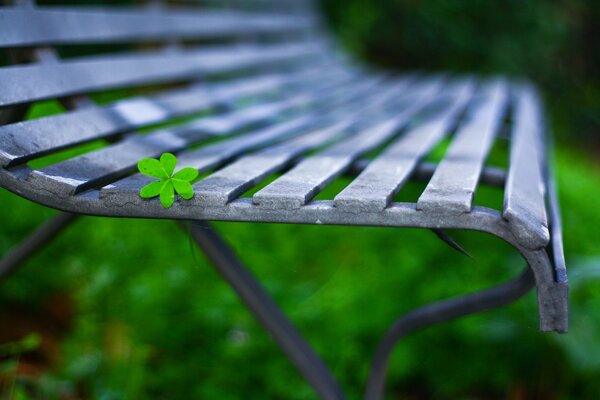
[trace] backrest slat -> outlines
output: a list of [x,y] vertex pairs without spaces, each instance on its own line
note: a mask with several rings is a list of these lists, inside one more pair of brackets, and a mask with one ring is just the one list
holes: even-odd
[[[132,97],[101,107],[88,107],[74,111],[37,119],[25,121],[0,127],[0,166],[7,167],[26,162],[34,158],[72,146],[84,143],[92,140],[106,138],[119,133],[172,119],[215,107],[228,106],[248,96],[256,96],[308,84],[316,80],[315,67],[286,74],[270,74],[209,85],[201,85],[195,84],[188,87],[145,97]],[[338,70],[332,66],[332,72]]]
[[0,80],[2,87],[0,94],[0,107],[50,98],[121,87],[129,87],[137,85],[176,82],[200,77],[262,67],[269,68],[292,62],[307,61],[322,54],[323,47],[310,43],[270,45],[219,46],[207,49],[167,52],[160,52],[92,57],[70,60],[49,64],[12,66],[0,68]]
[[292,16],[280,14],[263,14],[252,12],[207,10],[202,12],[188,10],[170,11],[166,10],[158,12],[152,9],[82,8],[65,8],[51,7],[30,9],[12,8],[0,8],[0,46],[5,47],[101,43],[109,43],[156,40],[216,39],[247,34],[285,34],[306,32],[315,25],[315,21],[307,16]]

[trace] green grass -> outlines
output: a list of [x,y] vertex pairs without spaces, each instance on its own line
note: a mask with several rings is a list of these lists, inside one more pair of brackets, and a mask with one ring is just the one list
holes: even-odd
[[[61,391],[82,393],[93,399],[180,398],[233,399],[313,399],[311,390],[198,251],[192,249],[189,237],[171,222],[83,217],[7,280],[0,283],[0,305],[39,308],[59,293],[72,295],[76,309],[72,327],[60,345],[61,362],[33,382],[17,382],[18,391],[33,387],[40,398],[58,398]],[[369,359],[381,335],[397,316],[420,304],[484,288],[516,275],[524,263],[505,243],[481,234],[455,231],[451,234],[475,257],[472,261],[451,250],[427,231],[377,228],[218,223],[217,227],[326,360],[353,400],[359,398],[368,370]],[[580,279],[573,292],[573,333],[563,336],[538,333],[534,294],[507,308],[429,329],[405,340],[395,351],[390,372],[390,390],[398,396],[427,393],[431,398],[506,398],[520,391],[537,398],[593,398],[600,388],[600,349],[593,338],[600,328],[600,317],[592,313],[600,303],[600,285],[597,280]],[[585,155],[569,148],[558,152],[558,172],[565,227],[565,243],[571,274],[588,274],[596,269],[578,261],[598,257],[600,239],[597,188],[600,184],[600,168]],[[4,253],[54,212],[2,191],[0,250]],[[594,344],[582,349],[581,342]]]
[[[0,281],[0,398],[34,399],[313,399],[315,395],[190,241],[172,222],[83,217],[8,279]],[[217,223],[218,228],[326,360],[352,399],[360,399],[372,354],[384,331],[399,315],[421,304],[484,288],[515,276],[524,263],[507,245],[486,235],[464,232],[450,233],[475,259],[468,259],[451,250],[428,231],[376,228]],[[395,399],[597,399],[600,392],[600,261],[600,169],[594,147],[587,152],[562,145],[557,150],[557,173],[564,220],[565,247],[571,283],[571,330],[568,335],[540,334],[537,328],[536,303],[533,293],[509,307],[438,326],[410,336],[397,347],[391,363],[388,389]],[[360,56],[388,67],[513,74],[528,77],[541,85],[553,119],[552,124],[561,140],[597,143],[599,99],[597,25],[600,3],[564,1],[451,2],[444,0],[417,2],[389,0],[325,0],[328,15],[346,47]],[[0,189],[0,255],[5,253],[55,212],[27,201]],[[31,162],[37,168],[104,146],[105,142],[97,141]],[[12,378],[18,360],[44,364],[40,376]],[[477,192],[476,204],[499,208],[503,204],[500,191],[486,188]],[[42,101],[34,106],[27,118],[36,118],[64,111],[57,101]],[[61,56],[129,49],[111,46],[60,48]],[[424,183],[409,183],[397,196],[396,201],[416,201]],[[93,94],[94,101],[103,104],[134,94],[128,89]],[[506,166],[506,144],[497,142],[489,158],[490,165]],[[349,182],[342,177],[316,198],[329,200]],[[61,329],[44,315],[74,315],[69,329]],[[446,140],[427,159],[439,160],[447,148]],[[31,338],[42,338],[41,352],[31,354]],[[51,353],[49,363],[34,357]],[[0,65],[8,64],[7,56],[0,53]],[[175,121],[183,124],[196,114]],[[72,299],[65,305],[56,299]]]

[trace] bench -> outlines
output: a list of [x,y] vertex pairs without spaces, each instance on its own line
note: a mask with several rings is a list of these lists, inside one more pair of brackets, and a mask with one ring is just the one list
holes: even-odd
[[[342,399],[342,391],[325,365],[210,225],[210,221],[227,221],[429,228],[454,248],[462,250],[447,232],[453,228],[489,233],[513,245],[528,265],[517,279],[482,292],[425,306],[399,319],[389,329],[375,353],[365,397],[372,400],[383,397],[387,362],[392,348],[403,335],[423,327],[512,302],[536,287],[541,331],[567,332],[568,290],[557,198],[548,161],[548,133],[538,92],[528,81],[496,77],[459,76],[448,74],[397,74],[369,69],[344,56],[327,33],[311,1],[262,1],[227,1],[228,9],[211,6],[177,8],[154,2],[144,7],[40,7],[26,0],[0,8],[0,46],[7,60],[0,68],[0,186],[27,199],[64,212],[43,225],[0,261],[0,276],[5,276],[37,249],[45,245],[79,215],[190,221],[192,237],[322,399]],[[190,201],[177,197],[173,206],[165,209],[158,199],[141,199],[139,192],[151,179],[137,172],[136,164],[143,158],[157,158],[166,151],[177,155],[181,166],[193,167],[202,174]],[[504,204],[501,210],[474,204],[479,186],[503,188]],[[68,111],[35,119],[25,119],[28,108],[51,98],[59,101]],[[409,179],[427,182],[416,203],[395,199]],[[508,143],[507,168],[488,165],[487,158],[494,145]],[[352,182],[329,199],[316,198],[333,182],[344,175]],[[449,144],[440,162],[423,161],[444,141]],[[93,94],[111,91],[113,100],[101,102]],[[88,143],[101,143],[100,148],[85,148]],[[254,190],[270,178],[273,182]]]

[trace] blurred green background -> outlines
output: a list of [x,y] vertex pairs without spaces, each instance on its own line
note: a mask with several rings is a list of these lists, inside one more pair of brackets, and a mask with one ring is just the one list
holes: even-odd
[[[599,399],[600,393],[600,207],[599,120],[599,31],[600,2],[525,0],[485,1],[451,0],[326,0],[323,6],[332,28],[346,48],[362,60],[390,69],[446,70],[527,76],[543,89],[556,137],[556,167],[564,220],[565,247],[571,283],[571,332],[567,335],[539,334],[534,293],[506,308],[452,322],[414,334],[399,344],[394,354],[387,385],[390,399]],[[314,395],[295,370],[190,242],[190,237],[170,222],[84,217],[0,285],[0,398],[82,399],[314,399]],[[402,313],[428,302],[481,289],[514,277],[524,262],[506,245],[482,234],[454,231],[452,235],[475,257],[471,260],[449,249],[428,231],[370,228],[217,223],[217,227],[326,360],[352,399],[360,399],[373,350],[388,326]],[[0,190],[0,255],[5,253],[54,212]],[[414,196],[422,186],[410,184],[406,196]],[[46,114],[48,108],[38,108],[30,117]],[[494,199],[498,194],[491,189],[482,195]]]

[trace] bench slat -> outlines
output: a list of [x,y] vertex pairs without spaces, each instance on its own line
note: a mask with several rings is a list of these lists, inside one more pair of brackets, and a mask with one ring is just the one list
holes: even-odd
[[[315,70],[295,72],[288,75],[276,74],[241,79],[224,83],[208,85],[194,85],[148,97],[133,97],[102,107],[91,107],[48,117],[0,126],[0,167],[12,166],[55,151],[137,128],[166,121],[170,119],[218,106],[230,104],[243,97],[275,90],[280,90],[290,85],[298,85],[307,84],[328,74],[315,75]],[[344,75],[341,70],[337,75]]]
[[219,74],[263,66],[270,67],[317,56],[323,48],[313,43],[257,46],[222,46],[189,51],[161,52],[90,57],[53,63],[15,66],[0,68],[0,81],[3,85],[0,94],[0,106],[5,106],[86,92],[146,84],[166,83],[203,77],[204,75]]
[[406,102],[410,101],[406,108],[398,110],[398,108],[389,111],[393,116],[371,125],[356,135],[312,157],[307,158],[287,173],[254,195],[253,199],[254,203],[263,207],[275,209],[280,208],[292,209],[302,207],[334,179],[339,176],[359,157],[392,137],[420,110],[435,99],[438,95],[443,85],[443,79],[439,78],[418,86],[416,90],[409,90],[405,92],[393,88],[388,94]]
[[387,149],[368,165],[364,171],[341,192],[334,198],[334,205],[340,208],[355,211],[378,212],[389,206],[395,196],[413,172],[419,160],[423,158],[448,132],[457,117],[464,109],[469,102],[474,92],[474,82],[469,79],[460,83],[451,85],[443,92],[452,100],[449,106],[434,117],[410,128],[407,132],[393,142]]
[[223,135],[232,134],[239,129],[272,119],[282,112],[307,103],[307,99],[304,95],[268,104],[261,104],[216,116],[204,118],[181,127],[159,130],[145,136],[133,136],[114,145],[34,171],[29,175],[29,181],[34,185],[45,186],[52,186],[57,193],[75,194],[82,191],[114,181],[133,171],[138,161],[147,157],[156,157],[165,152],[177,152],[191,145],[216,135]]
[[487,156],[493,144],[497,133],[502,123],[508,97],[507,86],[504,82],[499,81],[483,87],[483,100],[468,117],[466,122],[462,123],[454,137],[453,141],[417,203],[417,209],[445,212],[470,212],[472,208],[473,197]]
[[247,128],[274,120],[284,113],[306,113],[323,99],[323,91],[336,93],[336,87],[345,89],[348,77],[342,74],[332,79],[324,80],[303,90],[299,90],[296,96],[260,104],[256,104],[239,110],[197,120],[171,129],[162,129],[145,136],[134,136],[115,145],[32,172],[29,180],[41,184],[45,182],[54,186],[55,191],[75,194],[85,190],[112,182],[133,171],[137,160],[147,157],[155,157],[164,152],[175,152],[183,150],[187,147],[215,135],[230,135],[243,128]]
[[0,8],[0,46],[6,47],[60,44],[73,44],[139,41],[143,40],[204,39],[211,39],[260,33],[283,34],[307,30],[315,25],[314,20],[303,16],[291,16],[272,14],[260,14],[252,12],[224,11],[213,10],[200,12],[188,10],[170,11],[166,10],[109,8],[87,8],[44,7],[33,9],[14,8]]
[[531,86],[523,85],[516,90],[517,97],[514,111],[510,153],[510,162],[505,191],[503,217],[509,221],[514,233],[521,242],[532,248],[539,248],[545,246],[549,240],[548,224],[545,206],[545,189],[542,168],[542,139],[544,123],[542,116],[540,103],[536,92]]
[[360,109],[365,117],[369,101],[378,96],[381,89],[381,84],[377,84],[374,88],[364,82],[362,90],[357,90],[359,84],[353,87],[347,99],[342,99],[329,114],[322,114],[321,121],[321,126],[309,130],[298,137],[277,145],[265,149],[257,153],[247,155],[204,179],[194,185],[195,193],[204,205],[211,206],[221,206],[232,200],[286,165],[296,157],[315,148],[326,145],[347,135],[351,134],[350,127],[359,120],[357,113]]
[[[178,155],[178,165],[198,169],[201,174],[217,167],[227,160],[243,152],[252,150],[264,145],[277,142],[298,134],[300,129],[307,129],[319,119],[314,115],[300,116],[300,117],[263,128],[224,141],[202,147],[196,150],[186,151]],[[154,180],[140,173],[136,173],[101,189],[100,198],[108,198],[116,195],[120,200],[125,196],[130,196],[134,198],[139,198],[139,189]]]
[[291,140],[256,154],[245,156],[205,179],[194,185],[194,189],[197,197],[201,203],[207,206],[223,206],[285,166],[294,158],[303,153],[319,146],[325,145],[337,139],[343,135],[343,130],[349,127],[353,118],[349,118],[345,121],[335,123],[324,128],[313,130],[299,138]]

